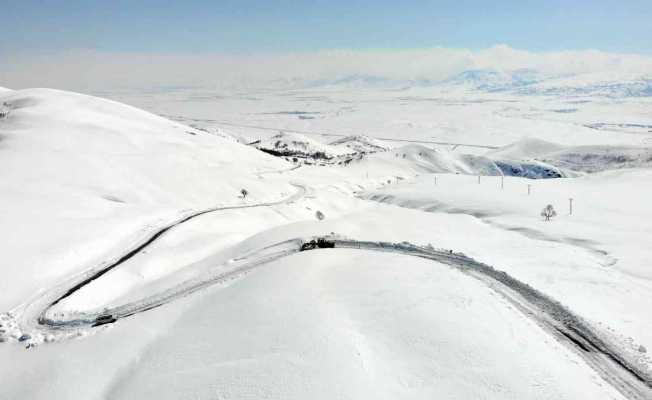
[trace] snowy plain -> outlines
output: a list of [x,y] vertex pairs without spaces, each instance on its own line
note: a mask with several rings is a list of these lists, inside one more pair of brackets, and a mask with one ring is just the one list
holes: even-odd
[[[536,398],[650,398],[652,367],[647,349],[652,349],[652,272],[650,265],[652,178],[650,97],[625,97],[558,89],[573,82],[549,82],[556,91],[550,95],[484,91],[455,86],[379,88],[337,86],[221,93],[205,89],[104,92],[101,98],[47,89],[0,91],[5,116],[0,121],[0,203],[0,239],[3,251],[0,314],[0,398],[190,398]],[[439,262],[400,254],[336,248],[299,253],[296,243],[331,234],[363,241],[410,243],[463,253],[521,281],[569,308],[642,374],[643,385],[629,387],[613,376],[629,372],[596,369],[576,345],[542,326],[544,316],[528,312],[498,289]],[[343,165],[298,165],[247,144],[288,140],[305,151],[319,151],[339,157],[369,151]],[[506,174],[503,164],[532,171],[554,167],[564,178],[530,179]],[[101,326],[67,323],[106,316],[108,310],[139,310]],[[553,204],[559,215],[546,223],[538,214],[546,204]],[[351,147],[337,143],[354,134]],[[569,215],[568,198],[574,198],[573,214]]]

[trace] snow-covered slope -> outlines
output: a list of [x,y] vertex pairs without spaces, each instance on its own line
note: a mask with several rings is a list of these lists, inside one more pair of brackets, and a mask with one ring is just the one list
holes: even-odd
[[563,146],[538,139],[529,138],[487,153],[488,157],[495,160],[506,159],[532,163],[543,162],[569,170],[584,172],[595,172],[614,169],[633,168],[652,168],[652,148],[644,147],[609,146]]
[[338,139],[330,143],[331,146],[346,148],[350,149],[349,152],[362,153],[371,153],[388,150],[392,147],[390,145],[380,140],[364,135],[353,135]]
[[307,137],[307,136],[296,133],[281,132],[275,135],[255,143],[255,147],[267,153],[280,157],[319,160],[327,160],[339,156],[354,152],[345,147],[340,147],[328,145]]
[[518,176],[537,179],[542,178],[556,178],[569,176],[568,172],[547,163],[534,160],[516,160],[496,158],[451,152],[446,150],[428,148],[420,145],[408,145],[383,153],[373,154],[354,164],[355,168],[367,170],[374,169],[381,170],[400,171],[405,174],[416,173],[449,173],[475,175],[495,175]]
[[7,92],[9,92],[13,90],[4,87],[0,87],[0,93]]
[[[436,214],[449,213],[471,216],[481,226],[497,229],[504,242],[488,255],[480,256],[478,244],[472,252],[480,258],[505,266],[506,271],[545,291],[598,325],[621,337],[624,342],[638,342],[631,350],[651,366],[648,350],[652,345],[652,320],[649,313],[652,302],[650,291],[652,271],[649,266],[652,250],[648,244],[652,229],[652,211],[649,206],[652,199],[652,170],[632,169],[589,174],[580,178],[530,181],[514,178],[505,178],[503,188],[499,179],[486,178],[479,184],[468,176],[438,175],[436,185],[432,176],[425,176],[405,184],[390,185],[362,196],[382,202]],[[522,253],[522,260],[514,264],[497,260],[517,250],[520,239],[536,243],[543,247],[531,254]],[[558,215],[550,222],[545,222],[539,213],[546,204],[552,204]],[[557,261],[550,260],[532,268],[528,263],[551,252]],[[563,247],[570,252],[567,259],[559,254]],[[569,198],[573,198],[573,209],[570,215]],[[472,235],[480,235],[480,226]]]
[[541,157],[541,161],[553,163],[567,169],[588,172],[596,172],[615,169],[632,168],[652,168],[652,148],[630,147],[604,146],[576,146],[550,153]]
[[6,308],[62,275],[88,267],[96,258],[114,252],[123,240],[131,241],[149,228],[194,209],[241,202],[238,196],[241,188],[246,188],[254,200],[275,200],[294,189],[287,184],[271,185],[262,183],[255,172],[287,168],[286,163],[249,147],[208,134],[119,103],[83,95],[47,89],[30,89],[2,93],[0,101],[8,110],[7,117],[0,121],[0,186],[0,240],[3,244],[2,274],[14,278],[0,280],[0,308]]
[[[584,368],[576,355],[553,344],[555,351],[550,351],[544,332],[511,311],[509,303],[495,297],[477,281],[465,279],[454,270],[422,260],[340,250],[327,255],[304,253],[270,265],[256,274],[220,292],[213,292],[201,299],[127,369],[105,393],[106,397],[118,399],[155,397],[159,399],[228,397],[242,399],[326,399],[465,398],[510,399],[557,397],[619,397],[613,389],[600,386]],[[545,383],[531,389],[545,375]],[[574,385],[565,384],[571,378]]]
[[527,138],[497,149],[489,151],[486,155],[489,157],[497,159],[526,160],[542,156],[542,155],[563,149],[563,146],[540,139],[536,138]]
[[[322,93],[270,97],[270,110],[259,101],[237,100],[242,119],[198,116],[173,122],[115,102],[53,90],[23,90],[0,95],[7,111],[0,124],[0,184],[0,343],[0,398],[130,399],[139,398],[471,398],[502,399],[649,398],[652,391],[652,330],[649,259],[650,170],[615,171],[573,179],[528,180],[500,175],[543,177],[567,176],[566,171],[541,161],[552,154],[555,162],[590,159],[597,151],[569,154],[569,147],[529,139],[483,155],[465,155],[459,142],[478,152],[527,136],[565,135],[582,129],[582,144],[608,144],[578,123],[539,122],[536,109],[490,94],[463,101],[430,97],[408,98],[394,92],[382,101],[361,97],[353,108],[346,92],[336,102]],[[323,118],[300,121],[296,130],[340,133],[369,132],[411,141],[410,127],[423,123],[422,139],[438,149],[412,145],[357,157],[346,142],[333,146],[290,133],[265,142],[272,154],[312,158],[317,154],[334,158],[323,166],[295,165],[218,135],[188,127],[178,121],[223,121],[239,137],[241,128],[270,130],[287,124],[276,102],[324,103]],[[538,211],[549,202],[559,211],[553,222],[542,222]],[[305,247],[314,236],[339,239],[326,249]],[[366,127],[382,114],[392,121],[383,132]],[[179,115],[186,102],[176,101],[160,114]],[[564,215],[569,197],[575,199],[574,215]],[[418,104],[418,113],[403,112],[407,104]],[[213,114],[224,110],[206,101]],[[364,105],[379,107],[357,114]],[[346,166],[331,165],[349,159]],[[438,119],[455,114],[455,120]]]

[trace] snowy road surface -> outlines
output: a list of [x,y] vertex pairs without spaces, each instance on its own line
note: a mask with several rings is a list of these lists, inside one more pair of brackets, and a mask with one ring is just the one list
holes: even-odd
[[[419,257],[452,267],[479,280],[513,304],[517,310],[535,321],[542,329],[573,350],[606,381],[628,398],[635,399],[646,399],[652,397],[652,377],[624,354],[612,343],[595,331],[580,318],[555,300],[501,271],[461,254],[456,254],[449,251],[417,246],[409,243],[388,243],[329,238],[324,241],[333,245],[335,249],[357,249],[363,251],[377,251]],[[72,295],[83,286],[103,275],[102,271],[75,286],[41,312],[38,318],[38,327],[53,334],[67,328],[78,329],[108,323],[146,311],[187,295],[213,284],[235,279],[257,267],[302,251],[302,246],[310,240],[298,238],[281,242],[244,255],[227,271],[214,276],[204,276],[184,282],[175,287],[135,302],[104,309],[100,312],[71,316],[52,316],[47,313],[50,307],[56,305],[59,300]],[[321,251],[334,251],[326,249]]]

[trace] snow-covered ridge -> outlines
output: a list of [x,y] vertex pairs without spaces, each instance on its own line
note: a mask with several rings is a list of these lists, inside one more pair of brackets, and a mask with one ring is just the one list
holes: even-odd
[[538,162],[550,164],[569,170],[581,172],[596,172],[615,169],[632,168],[652,168],[652,148],[638,147],[597,145],[575,146],[563,146],[538,139],[529,138],[487,153],[487,157],[496,160],[504,159],[531,163]]
[[260,150],[278,157],[282,157],[297,162],[301,160],[305,162],[311,163],[315,161],[327,161],[337,157],[354,153],[349,148],[325,144],[297,133],[282,132],[253,144],[253,145]]
[[520,94],[537,94],[554,95],[577,96],[589,96],[612,97],[616,98],[623,97],[639,97],[652,96],[652,74],[626,74],[604,73],[592,73],[549,79],[545,80],[519,90]]
[[572,176],[574,174],[544,162],[533,160],[528,161],[497,158],[458,153],[440,149],[432,149],[421,145],[413,144],[382,153],[373,154],[355,164],[359,168],[382,170],[402,171],[406,173],[448,173],[472,175],[501,176],[516,176],[537,179],[556,178]]
[[330,143],[331,146],[336,146],[350,149],[350,151],[358,153],[370,153],[389,150],[391,146],[383,141],[364,135],[356,135],[352,136],[349,136],[338,139]]

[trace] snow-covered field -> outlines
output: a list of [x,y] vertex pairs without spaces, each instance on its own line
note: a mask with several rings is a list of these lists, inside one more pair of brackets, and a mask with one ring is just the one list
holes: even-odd
[[[102,98],[46,89],[0,90],[0,240],[3,255],[0,272],[0,399],[31,398],[101,399],[178,398],[321,398],[652,399],[652,249],[652,118],[650,97],[640,96],[647,81],[636,76],[616,87],[602,76],[574,82],[561,79],[517,85],[513,91],[500,89],[515,78],[490,74],[491,85],[480,85],[487,73],[474,72],[435,86],[419,85],[395,88],[334,85],[221,93],[203,89],[105,92]],[[538,213],[550,203],[558,213],[547,223]],[[315,251],[307,251],[316,238],[326,238]]]

